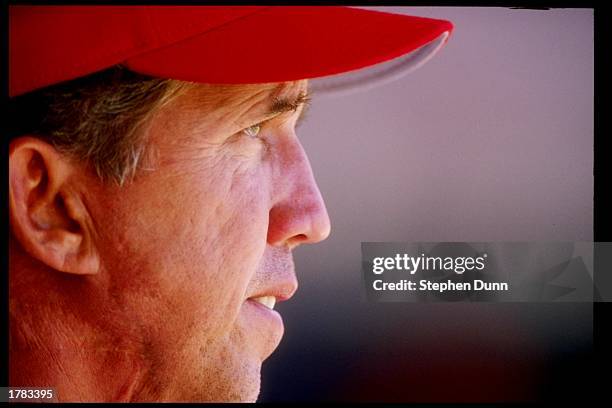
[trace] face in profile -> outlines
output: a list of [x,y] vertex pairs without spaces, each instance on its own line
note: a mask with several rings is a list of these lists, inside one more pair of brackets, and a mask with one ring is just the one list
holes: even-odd
[[275,303],[289,299],[298,288],[290,250],[301,244],[319,242],[328,236],[330,229],[328,215],[305,153],[294,130],[304,108],[306,81],[292,83],[225,88],[203,85],[194,86],[155,114],[146,128],[152,168],[142,170],[132,183],[122,187],[92,182],[91,194],[83,198],[94,222],[102,272],[91,278],[95,293],[108,300],[106,328],[122,333],[120,346],[134,362],[134,385],[130,391],[135,400],[208,401],[254,401],[259,393],[261,364],[277,347],[283,334],[282,318],[274,309]]

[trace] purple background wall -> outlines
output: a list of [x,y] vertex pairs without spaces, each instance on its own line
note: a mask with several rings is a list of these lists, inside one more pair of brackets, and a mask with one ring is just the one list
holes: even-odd
[[368,304],[361,299],[360,241],[592,241],[593,193],[593,15],[592,9],[518,10],[499,8],[435,8],[375,7],[380,10],[451,20],[456,28],[443,50],[423,67],[393,83],[352,95],[314,98],[309,117],[299,131],[332,219],[332,235],[322,244],[297,249],[295,258],[301,288],[292,300],[278,307],[285,319],[286,333],[280,347],[264,366],[261,401],[298,400],[439,401],[528,400],[552,397],[584,377],[592,354],[592,305],[582,304]]

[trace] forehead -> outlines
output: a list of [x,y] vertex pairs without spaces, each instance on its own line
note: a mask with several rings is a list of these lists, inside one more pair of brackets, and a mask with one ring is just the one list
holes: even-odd
[[248,110],[254,106],[267,103],[271,104],[278,100],[295,100],[301,95],[307,92],[308,81],[306,80],[288,82],[261,84],[225,85],[213,84],[191,84],[181,97],[184,108],[212,111],[221,111],[228,110],[233,112],[240,113],[243,109]]

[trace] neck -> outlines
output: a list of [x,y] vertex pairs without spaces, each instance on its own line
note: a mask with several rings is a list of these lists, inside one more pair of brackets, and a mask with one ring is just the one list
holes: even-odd
[[10,315],[9,346],[9,365],[10,387],[25,387],[55,388],[56,401],[125,402],[132,400],[142,374],[144,365],[141,352],[133,347],[134,342],[126,341],[130,336],[121,334],[120,324],[103,320],[108,316],[114,316],[103,304],[104,297],[97,293],[81,278],[47,270],[11,250],[9,273]]
[[62,347],[56,344],[50,347],[46,339],[38,341],[39,348],[33,345],[25,346],[14,339],[18,337],[11,329],[10,366],[10,385],[14,387],[28,387],[55,388],[55,399],[60,402],[127,402],[131,401],[138,382],[141,370],[133,364],[133,360],[120,353],[107,350],[89,350],[86,346],[79,350],[75,350],[73,345]]

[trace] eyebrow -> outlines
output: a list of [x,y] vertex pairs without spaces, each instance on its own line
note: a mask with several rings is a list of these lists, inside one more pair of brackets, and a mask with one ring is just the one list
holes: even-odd
[[311,97],[307,92],[301,91],[298,95],[294,100],[292,100],[285,98],[274,98],[272,104],[268,110],[267,115],[272,116],[288,112],[295,112],[303,104],[303,108],[297,121],[299,123],[304,119],[306,111],[309,106],[311,102]]

